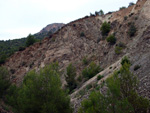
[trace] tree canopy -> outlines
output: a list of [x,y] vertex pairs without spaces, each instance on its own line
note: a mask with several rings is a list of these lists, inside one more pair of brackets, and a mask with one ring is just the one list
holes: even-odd
[[[59,77],[58,64],[59,63],[54,63],[40,70],[40,72],[38,73],[34,70],[30,72],[25,76],[22,86],[18,89],[16,90],[13,86],[9,91],[13,93],[9,93],[8,91],[7,99],[7,103],[8,103],[14,107],[19,113],[71,113],[72,111],[71,107],[70,106],[70,100],[67,94],[61,87],[61,82]],[[17,92],[14,92],[14,88],[15,90]],[[13,92],[12,90],[13,88]]]
[[29,46],[34,44],[36,41],[33,35],[29,34],[26,41],[26,46],[29,47]]

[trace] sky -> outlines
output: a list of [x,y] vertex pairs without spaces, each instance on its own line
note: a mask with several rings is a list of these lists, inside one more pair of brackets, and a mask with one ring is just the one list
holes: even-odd
[[115,11],[119,10],[120,7],[124,6],[128,6],[130,2],[132,2],[136,3],[137,0],[0,0],[0,40],[5,40],[21,38],[25,37],[31,33],[32,34],[39,32],[41,29],[49,24],[54,23],[64,23],[66,24],[79,18],[81,18],[87,15],[90,15],[90,13],[94,13],[96,11],[103,10],[105,14],[106,13],[110,11]]

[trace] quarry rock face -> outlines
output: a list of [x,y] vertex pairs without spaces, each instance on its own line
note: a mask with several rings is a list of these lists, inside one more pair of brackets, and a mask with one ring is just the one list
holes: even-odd
[[[64,86],[65,82],[65,78],[63,75],[69,63],[71,63],[76,67],[77,71],[77,76],[79,75],[84,67],[82,63],[83,58],[87,57],[89,61],[93,61],[100,65],[104,70],[106,77],[113,73],[112,69],[110,73],[108,68],[112,65],[117,63],[114,67],[116,70],[120,66],[117,62],[120,61],[123,56],[128,56],[132,63],[131,70],[134,74],[138,76],[140,82],[139,90],[139,94],[146,97],[150,98],[150,0],[138,0],[137,4],[113,13],[100,16],[93,16],[82,18],[65,25],[58,31],[41,42],[40,43],[36,43],[22,51],[17,52],[13,55],[6,61],[5,65],[9,70],[12,76],[11,77],[12,82],[16,83],[17,85],[21,84],[26,73],[33,69],[37,71],[41,68],[53,62],[58,61],[60,66],[60,70],[64,70],[62,74],[61,79]],[[115,37],[118,39],[115,45],[110,45],[101,34],[100,27],[104,21],[110,22],[111,26],[111,30],[109,35],[115,33]],[[136,34],[131,38],[128,33],[130,23],[134,23],[137,29]],[[119,54],[115,53],[115,46],[121,42],[125,43],[126,48]],[[70,98],[73,100],[72,102],[76,103],[75,107],[81,103],[81,99],[75,98],[75,94]],[[94,78],[89,80],[86,84],[87,85],[90,83],[94,82]],[[139,69],[135,71],[134,68],[136,65],[140,65]],[[85,95],[86,99],[88,97]],[[125,20],[125,16],[127,19]]]

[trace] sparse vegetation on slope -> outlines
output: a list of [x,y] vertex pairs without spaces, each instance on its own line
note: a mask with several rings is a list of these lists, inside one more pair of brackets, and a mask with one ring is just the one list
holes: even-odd
[[105,36],[107,36],[110,31],[111,26],[110,25],[109,23],[105,22],[104,22],[101,27],[100,30],[102,31],[102,35]]
[[87,57],[84,57],[82,61],[84,65],[88,65],[89,61],[88,61]]
[[121,54],[123,49],[126,47],[124,43],[122,42],[118,42],[120,43],[116,45],[115,48],[115,53],[117,54]]
[[107,91],[107,96],[106,94],[104,95],[99,92],[97,92],[95,91],[90,94],[89,99],[84,100],[82,103],[82,105],[79,111],[79,113],[119,113],[125,113],[123,112],[130,113],[136,113],[136,112],[140,113],[147,112],[147,111],[150,107],[150,103],[149,100],[138,95],[137,90],[138,84],[137,77],[134,75],[129,71],[130,63],[126,60],[124,60],[128,58],[124,58],[122,62],[124,62],[121,64],[123,64],[120,70],[115,72],[112,76],[113,77],[108,78],[106,83],[108,88]]
[[107,42],[108,42],[113,45],[114,44],[115,44],[117,39],[116,38],[114,35],[111,35],[106,38]]
[[76,74],[76,70],[75,67],[71,64],[69,64],[67,68],[66,80],[67,84],[67,88],[69,88],[69,92],[73,92],[71,91],[77,87],[76,79],[75,81]]
[[137,30],[134,23],[130,23],[128,33],[130,37],[133,37],[135,34]]
[[89,79],[96,75],[99,71],[100,73],[100,65],[99,67],[96,63],[92,62],[91,62],[88,67],[84,68],[84,71],[83,69],[82,74],[84,77]]

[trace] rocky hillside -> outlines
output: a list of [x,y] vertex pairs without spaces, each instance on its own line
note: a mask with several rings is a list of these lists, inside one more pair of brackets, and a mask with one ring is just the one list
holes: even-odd
[[47,32],[52,31],[53,33],[57,31],[59,29],[65,25],[62,23],[52,23],[54,24],[50,24],[43,28],[39,33]]
[[[118,69],[120,66],[120,59],[124,56],[128,56],[132,63],[131,70],[134,74],[138,75],[140,82],[139,90],[139,94],[150,98],[150,63],[149,65],[150,59],[150,8],[149,10],[150,4],[150,0],[138,0],[137,4],[113,13],[111,13],[101,16],[92,16],[83,18],[72,22],[64,26],[59,30],[55,33],[46,38],[40,43],[36,43],[33,45],[20,52],[17,52],[9,58],[5,64],[10,71],[12,75],[11,77],[12,81],[18,85],[21,84],[23,79],[27,72],[33,69],[38,70],[48,64],[52,62],[58,61],[60,66],[60,70],[63,70],[61,74],[65,74],[66,68],[70,62],[76,67],[78,73],[78,77],[81,73],[81,70],[85,67],[82,62],[83,58],[87,57],[88,61],[93,61],[100,65],[104,69],[101,73],[104,77],[104,81],[108,76],[112,74],[114,70]],[[75,91],[71,96],[72,102],[75,108],[78,108],[82,99],[82,96],[77,96],[79,92],[83,89],[88,85],[94,83],[100,84],[102,81],[96,82],[96,76],[84,83],[79,87]],[[117,38],[116,44],[112,45],[106,41],[105,37],[103,37],[100,28],[105,20],[111,24],[111,30],[108,35],[115,34],[116,40]],[[130,28],[133,23],[136,28],[136,32],[134,36],[129,35]],[[117,47],[121,44],[125,46],[118,53]],[[65,84],[65,80],[64,76],[61,76],[63,84]],[[136,65],[140,68],[135,69]],[[87,96],[85,94],[85,99]]]
[[[7,58],[13,54],[13,53],[22,49],[19,48],[23,48],[27,45],[25,44],[26,42],[26,38],[22,38],[18,39],[9,40],[3,41],[5,40],[0,41],[0,65],[4,63],[6,58]],[[39,32],[35,34],[34,35],[35,39],[39,40],[43,40],[42,39],[49,36],[50,35],[51,35],[60,29],[64,24],[62,23],[52,23],[54,24],[50,24],[45,27]]]
[[62,23],[52,23],[54,24],[50,24],[45,27],[39,32],[33,35],[38,39],[43,39],[43,38],[52,34],[59,30],[60,28],[64,26],[64,24]]

